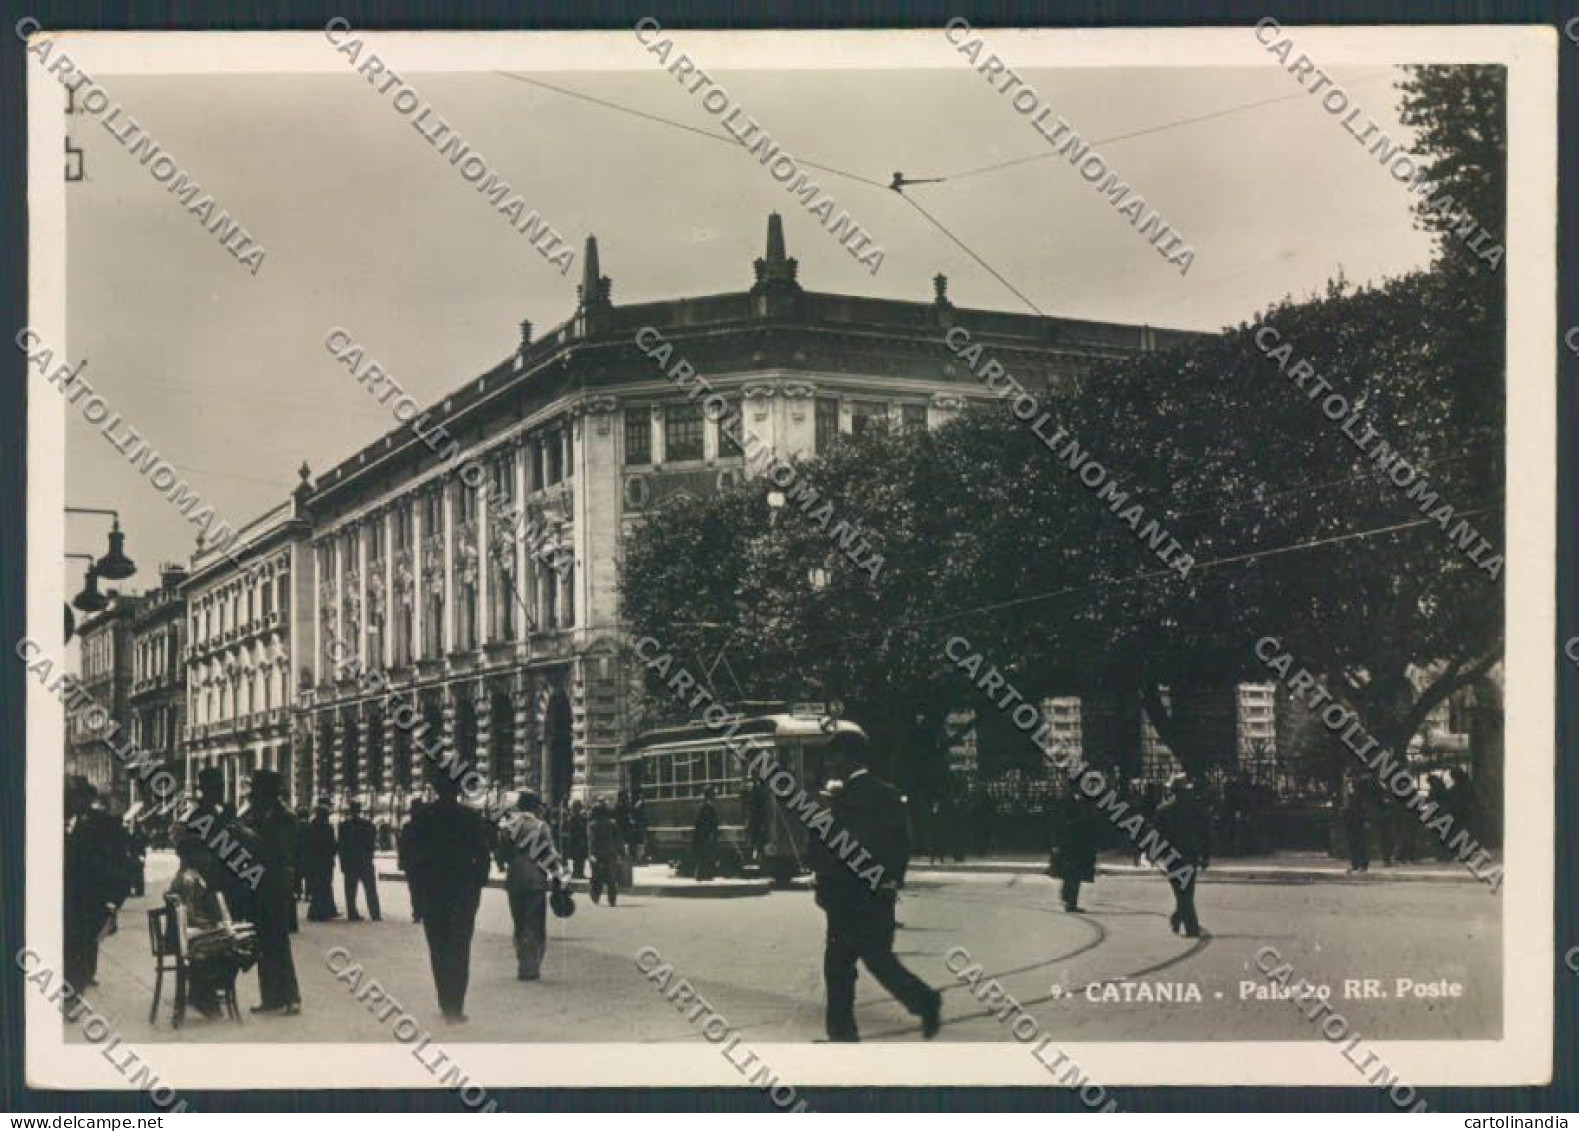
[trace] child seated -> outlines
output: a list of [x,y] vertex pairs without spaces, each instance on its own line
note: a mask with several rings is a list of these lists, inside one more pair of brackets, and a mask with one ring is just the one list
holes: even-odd
[[188,835],[180,838],[176,846],[180,866],[165,895],[166,900],[184,907],[188,934],[189,972],[188,1000],[192,1007],[209,1019],[220,1014],[218,992],[233,977],[237,966],[233,958],[222,950],[216,954],[212,948],[193,946],[193,938],[200,935],[212,936],[216,928],[228,925],[228,918],[220,896],[203,876],[200,866],[207,851],[200,837]]

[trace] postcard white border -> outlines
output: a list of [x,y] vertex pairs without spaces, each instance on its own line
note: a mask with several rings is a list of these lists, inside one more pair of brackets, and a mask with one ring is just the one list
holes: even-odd
[[[1508,376],[1506,752],[1507,849],[1502,903],[1503,1039],[1372,1043],[1401,1080],[1417,1085],[1541,1084],[1550,1081],[1553,1031],[1556,504],[1556,30],[1550,27],[1290,28],[1286,32],[1325,67],[1414,62],[1488,62],[1509,67]],[[1365,1085],[1335,1044],[1312,1042],[1073,1043],[1059,1046],[1102,1084]],[[402,1045],[391,1044],[159,1044],[156,1067],[177,1088],[438,1087]],[[754,1046],[782,1079],[802,1085],[1049,1085],[1054,1081],[1019,1043],[939,1043],[840,1045],[787,1044]],[[640,1044],[560,1045],[456,1044],[472,1079],[490,1086],[745,1086],[743,1078],[709,1045]],[[347,72],[319,30],[294,33],[63,33],[58,37],[83,70],[93,74]],[[1022,71],[1039,67],[1275,67],[1249,29],[988,30],[992,45]],[[630,32],[365,33],[403,72],[642,70],[650,65]],[[958,68],[960,63],[938,28],[895,32],[675,32],[676,38],[711,70]],[[64,89],[28,57],[30,325],[52,344],[66,343],[65,274]],[[36,681],[27,686],[27,940],[45,957],[60,954],[62,708]],[[29,388],[28,623],[31,637],[59,640],[65,414],[61,398],[34,372]],[[37,993],[25,988],[27,1081],[40,1087],[124,1089],[127,1083],[93,1047],[66,1044],[60,1019]]]

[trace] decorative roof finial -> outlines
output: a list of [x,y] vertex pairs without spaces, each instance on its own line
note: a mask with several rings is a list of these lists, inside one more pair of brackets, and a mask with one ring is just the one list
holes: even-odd
[[787,256],[782,217],[775,212],[769,215],[765,257],[754,261],[756,280],[754,289],[759,291],[767,288],[799,290],[797,282],[798,261]]
[[582,312],[606,310],[611,307],[611,280],[606,276],[601,275],[597,242],[595,235],[589,235],[586,241],[584,254],[583,279],[578,289],[578,301]]
[[948,279],[946,275],[940,273],[935,275],[933,281],[935,293],[934,303],[938,306],[951,306],[947,295]]

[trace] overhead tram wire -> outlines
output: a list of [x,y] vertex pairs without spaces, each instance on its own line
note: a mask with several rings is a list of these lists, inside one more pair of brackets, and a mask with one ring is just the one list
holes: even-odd
[[1045,312],[942,223],[912,198],[900,191],[899,196],[949,239],[964,251],[967,255],[1041,317],[1051,317]]
[[[633,116],[647,121],[681,130],[708,139],[744,149],[744,145],[733,135],[706,130],[686,123],[626,106],[580,92],[561,87],[514,72],[496,71],[495,74],[562,95]],[[801,165],[880,189],[888,189],[887,184],[844,170],[795,156],[794,160]]]
[[[1092,140],[1088,143],[1090,147],[1112,144],[1218,118],[1277,103],[1310,98],[1310,92],[1303,92],[1264,99],[1129,132]],[[945,176],[942,180],[955,181],[1060,155],[1057,151],[1048,151],[966,170]],[[1393,75],[1379,75],[1348,84],[1354,86],[1385,79],[1392,80]]]
[[[997,613],[1079,593],[1125,584],[1145,582],[1168,576],[1177,576],[1177,570],[1166,568],[980,605],[967,607],[931,617],[900,621],[877,631],[845,635],[825,642],[814,642],[784,650],[790,656],[838,650],[849,644],[885,636],[898,629],[924,627],[946,623],[966,616]],[[1407,522],[1320,538],[1192,563],[1191,570],[1201,570],[1242,563],[1406,530],[1436,523],[1429,517]],[[1501,511],[1502,505],[1461,512],[1457,517],[1464,518]]]

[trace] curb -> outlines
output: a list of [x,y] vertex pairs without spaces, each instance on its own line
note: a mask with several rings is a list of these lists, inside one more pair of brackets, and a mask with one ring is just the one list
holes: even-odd
[[[767,895],[772,888],[771,880],[759,880],[718,880],[701,883],[689,882],[662,884],[638,881],[631,886],[618,889],[621,895],[702,899],[724,899]],[[570,888],[572,893],[586,895],[588,891],[588,880],[572,880]],[[405,873],[398,871],[379,872],[379,879],[406,882]],[[507,888],[504,880],[490,877],[485,886],[500,890]]]
[[[1467,870],[1395,871],[1380,871],[1352,874],[1341,868],[1213,866],[1199,873],[1198,883],[1348,883],[1363,884],[1420,882],[1431,883],[1479,883]],[[962,866],[912,865],[908,870],[910,875],[983,874],[1047,877],[1046,866],[1014,862],[988,862]],[[1096,875],[1164,878],[1162,873],[1156,869],[1126,865],[1097,864]]]

